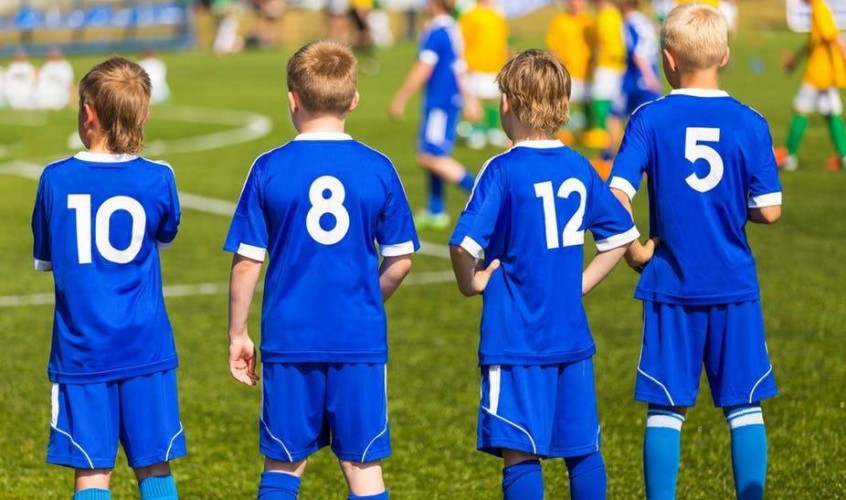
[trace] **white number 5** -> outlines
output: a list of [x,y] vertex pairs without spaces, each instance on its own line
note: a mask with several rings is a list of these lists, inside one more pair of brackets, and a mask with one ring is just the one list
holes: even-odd
[[702,142],[720,142],[720,128],[707,128],[691,127],[686,129],[685,144],[685,158],[692,163],[702,159],[708,162],[710,169],[706,177],[700,178],[694,173],[690,174],[685,180],[690,187],[697,191],[704,193],[716,187],[721,180],[724,172],[724,163],[718,152],[710,146],[699,143]]

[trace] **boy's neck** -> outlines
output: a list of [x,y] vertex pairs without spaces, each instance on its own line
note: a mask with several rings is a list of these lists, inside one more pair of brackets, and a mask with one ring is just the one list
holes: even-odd
[[718,71],[714,69],[683,73],[679,74],[679,84],[677,88],[681,89],[688,88],[719,90],[720,88]]
[[114,154],[108,147],[106,139],[101,138],[92,138],[91,142],[87,148],[89,153],[100,154]]
[[538,131],[529,129],[520,130],[512,131],[511,139],[514,144],[527,141],[534,141],[553,140],[552,136],[542,131]]
[[339,133],[345,133],[345,119],[332,116],[327,116],[322,116],[302,120],[298,125],[297,130],[299,134],[306,133],[322,132]]

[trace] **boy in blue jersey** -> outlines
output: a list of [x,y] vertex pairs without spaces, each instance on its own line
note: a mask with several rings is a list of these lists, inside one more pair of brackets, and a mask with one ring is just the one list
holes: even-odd
[[[571,499],[605,499],[605,467],[600,451],[600,431],[595,396],[592,359],[595,349],[581,299],[609,273],[638,234],[631,219],[584,157],[552,138],[567,118],[570,77],[554,56],[539,50],[528,50],[510,60],[497,77],[502,94],[500,111],[504,129],[516,146],[486,162],[450,241],[453,266],[460,290],[467,296],[484,293],[479,358],[482,374],[482,392],[478,422],[478,449],[504,458],[502,485],[504,499],[543,499],[544,487],[539,458],[564,457],[569,471]],[[584,239],[587,229],[593,233],[599,253],[582,272]],[[484,252],[484,263],[476,264]]]
[[644,301],[643,345],[637,372],[635,399],[648,403],[644,449],[645,488],[649,499],[674,498],[680,458],[680,433],[687,408],[695,404],[703,362],[715,405],[723,409],[731,432],[731,450],[737,498],[750,499],[763,497],[767,456],[767,443],[760,402],[777,394],[764,336],[764,328],[755,263],[745,233],[746,222],[770,224],[780,218],[782,198],[769,128],[762,116],[719,89],[718,70],[728,62],[728,28],[724,17],[715,8],[691,3],[673,9],[661,30],[665,76],[674,89],[668,96],[641,107],[630,119],[609,185],[628,209],[645,173],[648,180],[651,237],[661,239],[657,249],[652,239],[646,245],[632,244],[626,258],[631,266],[643,271],[634,296]]
[[457,124],[463,107],[465,115],[472,122],[477,122],[481,111],[478,101],[469,91],[465,79],[466,66],[463,56],[463,42],[461,32],[451,14],[455,3],[451,0],[429,0],[428,4],[432,19],[422,33],[418,58],[390,106],[390,114],[395,120],[402,117],[407,102],[411,96],[424,86],[423,111],[417,146],[417,162],[428,171],[429,183],[429,199],[427,209],[417,214],[417,223],[424,227],[447,228],[450,220],[445,208],[443,181],[457,185],[469,192],[474,185],[474,176],[460,163],[451,156],[455,145]]
[[168,462],[187,453],[179,414],[175,371],[177,363],[173,332],[164,306],[158,249],[169,246],[176,236],[181,213],[173,172],[169,165],[136,156],[143,146],[143,126],[149,115],[150,79],[140,66],[117,56],[94,67],[79,83],[79,135],[87,151],[47,166],[40,179],[32,218],[35,270],[53,271],[56,298],[52,347],[47,372],[53,384],[51,429],[47,462],[75,468],[75,500],[110,499],[109,482],[119,442],[123,445],[130,466],[135,470],[142,498],[178,498]]
[[411,269],[411,256],[419,247],[411,213],[398,174],[387,157],[344,134],[346,115],[358,106],[356,59],[347,46],[325,41],[305,45],[287,64],[288,100],[291,116],[299,135],[286,145],[259,156],[249,171],[224,248],[234,253],[230,292],[230,371],[237,380],[250,386],[256,383],[254,347],[247,330],[247,315],[265,256],[269,255],[262,310],[263,405],[259,423],[260,449],[266,458],[258,496],[265,500],[296,499],[308,456],[330,443],[348,483],[350,500],[387,500],[380,460],[390,455],[386,381],[387,331],[384,304]]

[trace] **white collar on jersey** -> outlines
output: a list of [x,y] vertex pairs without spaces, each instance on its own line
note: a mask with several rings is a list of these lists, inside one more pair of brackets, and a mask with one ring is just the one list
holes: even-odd
[[73,156],[77,159],[90,162],[101,163],[122,163],[132,161],[138,158],[138,155],[126,154],[98,153],[94,153],[87,151],[82,151]]
[[439,14],[431,19],[431,24],[434,26],[449,26],[455,24],[455,19],[448,14]]
[[554,139],[548,139],[546,140],[526,140],[515,143],[513,147],[523,147],[535,149],[548,149],[562,147],[565,145],[558,140]]
[[670,92],[671,95],[682,95],[698,97],[729,97],[728,93],[722,90],[714,89],[681,88],[683,89],[675,89]]
[[352,137],[348,134],[340,132],[305,132],[297,135],[294,139],[296,141],[331,141],[352,140]]

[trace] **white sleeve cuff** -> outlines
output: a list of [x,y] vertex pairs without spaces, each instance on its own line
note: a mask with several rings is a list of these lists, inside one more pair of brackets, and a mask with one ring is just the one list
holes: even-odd
[[632,201],[637,191],[631,183],[627,180],[621,177],[615,176],[611,178],[609,186],[612,189],[616,189],[624,192]]
[[431,50],[424,50],[419,53],[418,60],[422,63],[433,66],[437,64],[439,57],[437,53]]
[[594,241],[599,252],[604,252],[627,244],[637,239],[640,235],[636,227],[633,227],[626,232],[614,235],[602,240]]
[[760,208],[764,207],[782,205],[782,192],[774,192],[756,196],[750,197],[748,203],[748,208]]
[[480,258],[484,250],[477,242],[468,236],[465,236],[460,245],[464,249],[472,256],[477,259]]
[[44,272],[52,270],[52,262],[50,261],[40,260],[36,258],[33,259],[35,271],[40,271]]
[[392,257],[412,254],[415,252],[414,245],[413,241],[407,241],[399,244],[385,245],[380,245],[380,252],[383,257]]
[[238,248],[236,252],[238,254],[251,259],[262,262],[265,260],[266,253],[266,249],[259,247],[254,246],[243,243],[241,243]]
[[165,243],[157,240],[156,242],[158,249],[163,250],[165,250],[171,247],[173,243],[173,241]]

